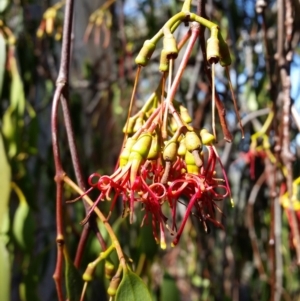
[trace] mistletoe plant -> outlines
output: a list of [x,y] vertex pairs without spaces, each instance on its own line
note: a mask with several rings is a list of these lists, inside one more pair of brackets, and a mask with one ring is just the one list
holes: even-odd
[[[70,259],[64,241],[62,211],[62,185],[63,181],[81,195],[74,201],[83,198],[87,215],[82,223],[84,228],[74,263],[75,267],[79,267],[89,231],[94,229],[103,250],[96,259],[89,264],[82,276],[85,283],[80,294],[80,300],[84,300],[87,285],[93,278],[95,269],[101,261],[105,261],[105,272],[110,281],[107,292],[114,300],[151,300],[150,296],[143,282],[134,272],[109,222],[110,216],[117,202],[123,202],[123,215],[129,215],[130,223],[133,223],[135,210],[141,209],[144,213],[142,224],[151,224],[154,238],[164,250],[167,246],[166,231],[172,238],[172,247],[178,243],[188,218],[192,214],[198,217],[207,232],[209,222],[219,227],[223,227],[216,217],[216,210],[220,211],[217,203],[229,197],[232,202],[230,189],[226,174],[214,144],[216,140],[215,113],[216,105],[225,139],[230,141],[231,137],[226,124],[224,107],[215,92],[214,81],[214,72],[215,64],[219,63],[227,69],[231,62],[229,50],[216,24],[190,11],[191,1],[185,1],[182,10],[170,18],[154,37],[145,41],[135,61],[138,66],[131,98],[127,121],[123,129],[125,137],[116,168],[112,175],[92,174],[88,180],[90,188],[84,192],[84,181],[81,174],[66,100],[68,96],[67,89],[73,2],[69,0],[66,4],[66,9],[62,55],[62,62],[53,103],[52,126],[53,145],[56,170],[57,194],[57,235],[58,257],[54,277],[56,284],[59,300],[64,300],[61,277],[63,260],[65,260],[67,297],[70,301],[77,298],[74,294],[74,281],[80,283],[78,273]],[[213,135],[205,129],[197,130],[191,126],[192,119],[187,110],[179,101],[175,100],[175,95],[190,56],[200,33],[200,26],[206,26],[211,32],[206,44],[206,58],[211,66],[212,116]],[[160,55],[160,63],[161,79],[156,88],[140,110],[135,115],[131,114],[139,79],[142,69],[146,67],[160,39],[164,43]],[[64,173],[60,160],[57,139],[57,111],[59,100],[62,105],[78,186]],[[102,221],[111,240],[108,248],[95,223],[95,216]],[[181,41],[177,42],[173,34],[181,23],[189,25],[189,29]],[[184,202],[187,209],[179,226],[177,222],[177,214],[178,204]],[[103,201],[111,201],[110,210],[105,214],[97,206]],[[113,251],[117,253],[119,264],[116,272],[109,258]],[[174,62],[185,48],[177,73],[174,75]],[[98,198],[93,201],[87,195],[93,188],[99,191]],[[216,173],[217,164],[222,168],[222,178],[218,177]],[[77,288],[82,288],[78,283]]]

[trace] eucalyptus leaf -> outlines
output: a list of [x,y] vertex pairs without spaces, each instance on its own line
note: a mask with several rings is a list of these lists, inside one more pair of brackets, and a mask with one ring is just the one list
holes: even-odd
[[129,270],[126,270],[124,274],[121,282],[119,286],[115,297],[115,301],[152,301],[150,294],[144,282],[133,272]]
[[24,250],[28,251],[32,250],[34,243],[34,237],[35,223],[32,211],[27,202],[25,196],[18,186],[13,184],[14,189],[19,198],[19,205],[15,213],[13,221],[13,231],[14,237],[19,246]]
[[66,288],[68,299],[70,301],[79,301],[80,299],[83,285],[83,281],[81,276],[79,272],[71,260],[65,248],[64,250],[65,266],[65,278]]
[[5,151],[3,139],[2,135],[0,133],[0,173],[1,177],[0,186],[0,222],[1,226],[0,229],[2,229],[2,222],[5,220],[4,217],[8,209],[8,205],[10,193],[11,170]]

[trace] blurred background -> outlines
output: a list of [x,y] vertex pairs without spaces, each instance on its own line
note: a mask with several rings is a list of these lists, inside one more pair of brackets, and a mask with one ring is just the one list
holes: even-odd
[[[291,219],[287,213],[284,165],[280,154],[285,86],[282,81],[278,61],[280,42],[278,37],[283,37],[284,65],[290,78],[291,113],[289,119],[290,152],[293,156],[293,194],[298,225],[300,230],[300,189],[297,179],[300,175],[299,157],[300,151],[299,119],[300,109],[300,28],[299,24],[300,4],[298,0],[285,1],[285,9],[281,1],[245,0],[195,0],[192,7],[195,13],[202,4],[208,18],[219,25],[231,51],[232,63],[230,73],[244,126],[245,138],[241,138],[224,68],[216,67],[216,88],[225,107],[229,129],[233,136],[232,144],[224,141],[221,127],[217,124],[219,141],[216,145],[228,174],[235,204],[233,208],[228,199],[222,203],[224,231],[211,226],[207,234],[196,216],[190,218],[178,246],[161,251],[153,239],[150,225],[140,228],[140,215],[131,226],[122,216],[122,205],[118,206],[110,220],[127,255],[132,258],[137,272],[149,287],[154,300],[168,301],[227,300],[300,300],[300,276],[295,245],[291,231]],[[0,292],[1,300],[24,301],[47,301],[58,300],[52,277],[56,263],[55,176],[51,140],[51,105],[60,63],[64,9],[64,2],[28,0],[0,0]],[[69,103],[78,150],[85,179],[92,173],[109,174],[114,170],[123,140],[122,128],[126,120],[136,69],[134,59],[146,39],[151,38],[171,16],[181,10],[182,1],[170,0],[120,0],[114,1],[83,0],[75,1],[69,88],[70,92]],[[186,106],[193,117],[193,127],[211,129],[211,96],[202,53],[198,43],[185,71],[176,99]],[[158,46],[148,66],[143,69],[133,110],[137,111],[157,86],[160,76],[158,68],[160,50]],[[86,216],[81,202],[65,206],[65,234],[70,253],[74,257],[82,228],[79,223]],[[86,300],[108,300],[105,292],[107,284],[100,266],[88,291]],[[64,170],[71,178],[75,179],[62,117],[59,121],[61,156]],[[90,237],[84,256],[81,273],[89,262],[95,259],[101,250],[96,238]],[[175,33],[177,40],[189,29],[182,24]],[[64,192],[65,201],[76,196],[67,187]],[[100,13],[97,21],[89,16],[96,12]],[[175,71],[181,58],[181,53],[175,63]],[[103,212],[110,206],[102,203]]]

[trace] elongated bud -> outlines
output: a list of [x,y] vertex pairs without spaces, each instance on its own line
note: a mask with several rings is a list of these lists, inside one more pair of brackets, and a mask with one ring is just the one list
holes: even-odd
[[224,40],[221,34],[222,33],[219,33],[218,38],[219,38],[220,56],[220,63],[223,67],[231,65],[231,58],[229,48],[227,44]]
[[185,136],[185,142],[187,150],[191,152],[195,150],[200,150],[202,149],[202,145],[201,138],[193,131],[191,132],[187,132]]
[[121,277],[119,276],[114,276],[111,280],[111,281],[108,288],[107,292],[109,296],[115,296],[116,293],[118,288],[121,281]]
[[[149,133],[142,133],[137,140],[134,145],[133,145],[131,150],[131,154],[135,152],[136,153],[137,153],[144,159],[146,159],[150,150],[152,139],[152,135]],[[130,158],[129,159],[130,161]]]
[[169,67],[169,63],[168,54],[166,51],[166,50],[163,49],[161,52],[160,61],[159,69],[161,72],[165,72],[168,71]]
[[149,153],[151,145],[152,139],[152,135],[148,133],[143,133],[141,135],[133,146],[129,157],[128,162],[131,162],[130,178],[130,182],[133,188],[133,186],[136,178],[140,167],[142,163],[147,157]]
[[195,160],[195,159],[192,153],[188,151],[186,151],[185,157],[185,161],[188,173],[194,174],[197,175],[199,174],[199,167],[196,165]]
[[89,263],[83,275],[82,276],[83,280],[87,282],[92,281],[94,277],[92,276],[94,276],[94,272],[96,265],[93,263]]
[[218,27],[211,29],[211,36],[207,41],[207,60],[210,64],[214,62],[215,63],[217,63],[219,61],[220,55],[220,51],[218,35]]
[[200,132],[200,134],[201,140],[204,145],[211,145],[215,142],[215,138],[212,134],[207,131],[207,129],[202,129]]
[[170,161],[172,162],[176,160],[177,155],[177,151],[178,145],[176,141],[172,140],[171,140],[167,142],[164,148],[163,155],[163,159],[166,161]]
[[185,142],[185,138],[184,138],[180,141],[179,145],[178,150],[177,152],[179,156],[185,156],[186,151],[187,151]]
[[160,145],[157,133],[156,135],[153,135],[151,145],[150,150],[147,157],[148,160],[154,160],[158,158],[160,149]]
[[182,119],[185,123],[189,123],[193,120],[192,119],[188,112],[187,108],[183,107],[185,106],[180,105],[180,107],[179,105],[180,115]]
[[134,134],[136,132],[143,126],[144,122],[143,118],[139,117],[138,117],[135,123],[133,130]]
[[133,130],[136,120],[135,118],[130,117],[126,123],[123,128],[123,133],[128,134],[132,134],[133,132]]
[[156,47],[156,45],[149,40],[146,40],[143,45],[143,46],[135,60],[135,63],[141,66],[146,66],[150,59]]
[[170,127],[173,132],[177,132],[176,131],[178,128],[178,126],[173,116],[170,118]]
[[163,40],[163,48],[166,53],[166,54],[169,59],[172,58],[174,59],[177,58],[178,54],[178,50],[176,41],[174,36],[170,33],[166,34],[165,33]]
[[136,140],[131,138],[128,138],[125,144],[125,146],[120,155],[120,158],[119,163],[120,167],[121,167],[125,166],[128,162],[129,157],[131,152],[132,146],[135,144]]
[[105,277],[110,280],[111,278],[112,280],[112,278],[116,271],[115,272],[115,267],[113,263],[109,260],[107,259],[105,262],[105,268],[104,266],[105,272]]

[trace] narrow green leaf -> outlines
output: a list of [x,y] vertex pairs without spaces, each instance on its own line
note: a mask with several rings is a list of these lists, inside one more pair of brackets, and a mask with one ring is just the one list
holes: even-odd
[[2,94],[3,82],[3,81],[5,73],[6,55],[6,45],[5,40],[2,34],[0,34],[0,98]]
[[68,299],[70,301],[79,301],[80,299],[83,285],[83,281],[81,276],[79,272],[71,260],[65,248],[64,250],[65,266],[65,277],[66,287]]
[[8,205],[10,193],[11,170],[7,158],[4,147],[3,138],[0,133],[0,173],[1,177],[0,186],[0,268],[0,300],[10,300],[10,278],[11,280],[10,271],[11,271],[10,264],[9,254],[7,248],[6,250],[7,237],[6,233],[8,230],[9,219],[8,214]]
[[16,241],[21,248],[26,251],[32,251],[32,248],[34,244],[34,237],[35,223],[32,211],[26,201],[20,201],[20,203],[15,213],[14,219],[13,222],[13,233],[16,240]]
[[127,270],[124,274],[121,282],[119,286],[116,294],[115,301],[152,301],[150,294],[144,282],[136,274],[129,270]]
[[180,301],[180,293],[178,289],[176,284],[175,279],[168,274],[165,274],[163,278],[163,281],[161,289],[161,301],[170,301],[168,300],[176,301]]
[[10,192],[11,171],[5,151],[3,139],[2,135],[0,133],[0,173],[1,177],[0,186],[0,224],[4,221],[4,217],[8,209],[8,205]]

